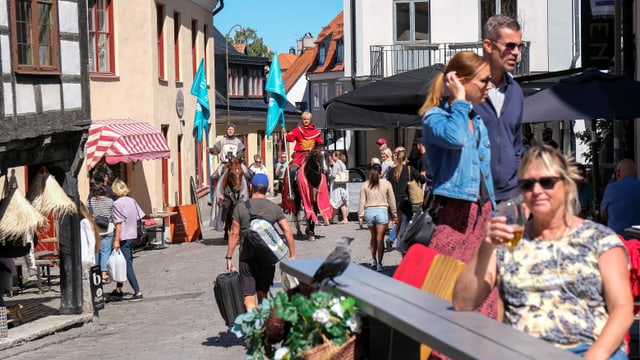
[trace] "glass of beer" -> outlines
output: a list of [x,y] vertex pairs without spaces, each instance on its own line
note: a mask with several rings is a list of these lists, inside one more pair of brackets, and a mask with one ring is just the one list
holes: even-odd
[[498,206],[498,215],[506,217],[506,224],[511,226],[514,230],[513,237],[512,239],[503,239],[503,243],[504,242],[510,246],[508,247],[512,250],[517,246],[522,236],[524,229],[524,218],[522,209],[519,203],[515,201],[511,200],[501,202]]

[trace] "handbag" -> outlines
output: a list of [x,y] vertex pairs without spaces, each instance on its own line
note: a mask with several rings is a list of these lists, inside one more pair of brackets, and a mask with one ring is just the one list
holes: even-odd
[[408,187],[409,199],[412,205],[418,205],[423,203],[424,199],[424,193],[421,186],[420,186],[415,179],[411,180],[411,172],[409,167],[407,167],[408,173]]
[[423,210],[415,216],[409,224],[401,240],[400,244],[396,247],[400,249],[402,253],[406,253],[413,244],[421,244],[425,246],[429,246],[436,224],[430,213],[430,209],[427,208]]
[[109,257],[107,264],[107,268],[109,273],[112,280],[118,282],[123,282],[127,281],[127,267],[126,260],[120,249],[113,249]]
[[335,178],[334,179],[334,183],[339,184],[349,183],[349,171],[345,169],[345,170],[338,171]]

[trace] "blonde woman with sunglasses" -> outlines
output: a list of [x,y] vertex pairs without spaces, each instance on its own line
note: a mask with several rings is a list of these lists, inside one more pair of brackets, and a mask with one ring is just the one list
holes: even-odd
[[514,236],[514,226],[508,225],[504,216],[496,216],[488,223],[482,245],[460,275],[454,288],[453,305],[456,310],[471,310],[477,307],[493,289],[498,289],[504,308],[504,321],[515,328],[589,359],[627,359],[622,340],[633,322],[633,301],[629,279],[629,261],[624,245],[614,231],[603,225],[578,217],[579,203],[576,182],[579,177],[576,167],[558,151],[546,145],[531,148],[524,156],[518,171],[518,185],[531,215],[525,226],[521,239],[515,246],[507,245]]

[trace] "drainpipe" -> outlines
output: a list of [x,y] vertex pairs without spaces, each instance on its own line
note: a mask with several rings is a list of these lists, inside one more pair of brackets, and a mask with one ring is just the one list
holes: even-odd
[[214,16],[221,11],[224,7],[224,0],[219,0],[219,4],[218,8],[214,9],[212,16]]
[[356,56],[356,7],[355,0],[350,0],[351,36],[351,50],[352,64],[351,77],[352,89],[356,89],[356,71],[357,73],[356,61],[357,57]]
[[570,68],[572,69],[576,68],[577,61],[581,54],[581,40],[579,28],[580,20],[580,7],[575,0],[573,2],[572,0],[574,12],[573,20],[574,36],[574,54],[572,59]]

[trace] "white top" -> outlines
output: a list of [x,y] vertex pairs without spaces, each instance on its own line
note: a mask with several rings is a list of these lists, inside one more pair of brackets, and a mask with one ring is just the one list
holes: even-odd
[[89,220],[85,218],[81,220],[80,224],[81,246],[81,262],[88,262],[95,265],[95,247],[96,241],[93,229]]

